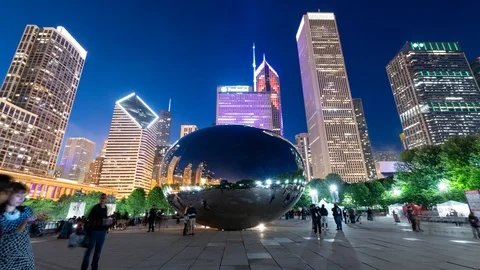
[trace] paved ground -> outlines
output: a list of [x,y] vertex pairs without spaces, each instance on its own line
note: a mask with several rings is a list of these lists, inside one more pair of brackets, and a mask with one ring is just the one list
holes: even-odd
[[[345,226],[343,232],[334,231],[334,221],[330,220],[331,229],[320,237],[311,234],[310,223],[297,220],[280,220],[268,225],[265,230],[229,231],[218,231],[211,229],[199,229],[195,236],[182,236],[180,226],[172,224],[164,232],[146,233],[144,228],[130,228],[126,231],[114,232],[108,235],[100,262],[100,269],[105,270],[142,269],[209,270],[218,269],[223,270],[316,269],[420,269],[424,270],[435,269],[457,270],[464,269],[480,269],[480,241],[474,239],[468,226],[459,228],[448,224],[422,224],[424,232],[419,233],[411,232],[407,223],[394,224],[391,219],[379,218],[374,222]],[[52,236],[32,240],[38,270],[79,269],[83,252],[82,248],[68,249],[66,240],[58,240]]]

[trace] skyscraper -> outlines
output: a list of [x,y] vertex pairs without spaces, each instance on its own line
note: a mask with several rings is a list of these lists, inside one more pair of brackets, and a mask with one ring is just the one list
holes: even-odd
[[386,68],[405,137],[405,145],[410,149],[426,145],[434,145],[441,144],[453,136],[464,136],[478,133],[480,126],[480,92],[474,77],[464,53],[457,42],[407,42],[390,62]]
[[105,187],[114,188],[119,191],[119,195],[124,197],[129,195],[136,188],[143,188],[147,191],[150,190],[152,179],[152,174],[156,142],[157,142],[158,116],[137,94],[133,93],[116,102],[110,129],[104,162],[100,178],[99,185]]
[[0,134],[0,166],[7,169],[24,171],[40,175],[45,175],[54,171],[56,163],[79,83],[87,52],[69,33],[66,29],[60,26],[56,28],[48,27],[41,28],[34,25],[27,25],[16,51],[0,91],[0,111],[1,115],[0,124],[3,130]]
[[477,57],[475,60],[470,63],[470,66],[472,70],[473,75],[476,81],[478,86],[480,86],[480,57]]
[[94,153],[96,144],[93,142],[85,138],[68,138],[63,153],[60,165],[64,168],[63,169],[61,177],[66,179],[75,180],[79,182],[83,182],[85,180],[85,176],[88,170],[89,165],[92,161],[94,157]]
[[181,125],[180,138],[181,138],[193,132],[198,130],[198,127],[195,125]]
[[312,178],[312,167],[311,152],[309,140],[308,133],[300,133],[295,136],[295,145],[297,150],[300,154],[302,157],[304,162],[305,172],[307,176],[307,180],[310,181]]
[[358,98],[353,98],[353,102],[357,125],[361,141],[361,144],[364,156],[366,167],[368,179],[375,179],[377,176],[375,165],[375,161],[372,153],[371,144],[368,131],[365,115],[363,108],[362,100]]
[[256,86],[255,91],[261,93],[265,93],[270,95],[271,106],[272,124],[273,126],[271,130],[276,133],[283,136],[283,126],[282,111],[280,95],[280,84],[279,77],[277,73],[268,63],[265,58],[265,55],[263,55],[263,61],[256,70],[254,74]]
[[100,180],[101,172],[102,171],[105,157],[99,156],[94,160],[94,161],[89,164],[88,170],[86,174],[85,181],[83,181],[87,184],[93,184],[98,185]]
[[217,89],[216,124],[217,125],[244,125],[273,131],[272,107],[271,94],[264,92],[254,92],[250,86],[219,86]]
[[164,110],[161,110],[159,116],[158,120],[157,143],[155,152],[154,165],[152,174],[152,178],[158,181],[160,180],[160,175],[161,163],[164,156],[169,147],[170,143],[171,123],[172,115],[170,111],[170,106],[171,102],[170,100],[168,111]]
[[161,110],[159,114],[158,123],[157,142],[157,146],[166,146],[170,144],[171,124],[172,115],[170,111]]
[[303,16],[296,36],[301,71],[302,85],[312,157],[313,178],[323,178],[330,173],[337,173],[347,182],[366,181],[367,175],[360,139],[356,122],[345,64],[335,17],[333,13],[308,13]]

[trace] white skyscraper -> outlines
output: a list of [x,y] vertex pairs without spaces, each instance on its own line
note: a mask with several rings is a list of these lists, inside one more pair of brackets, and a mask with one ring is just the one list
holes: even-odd
[[330,173],[337,173],[347,182],[367,181],[367,173],[353,106],[338,30],[334,13],[317,13],[308,13],[303,16],[296,36],[300,66],[306,115],[312,159],[312,177],[317,178],[323,178]]
[[96,144],[93,142],[85,138],[69,138],[65,146],[62,157],[61,164],[63,171],[61,177],[64,178],[78,181],[83,182],[86,174],[88,170],[89,164],[93,161],[95,148]]
[[107,143],[105,157],[100,178],[99,185],[106,187],[118,189],[120,196],[127,196],[136,188],[143,188],[148,192],[151,186],[158,125],[158,115],[138,96],[134,92],[116,102]]

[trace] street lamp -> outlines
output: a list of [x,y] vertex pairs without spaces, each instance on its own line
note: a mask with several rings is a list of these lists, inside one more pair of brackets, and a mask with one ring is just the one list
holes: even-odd
[[437,186],[439,191],[442,192],[444,192],[448,190],[449,188],[447,184],[442,182],[440,182]]
[[329,186],[330,196],[331,194],[332,203],[336,203],[339,202],[338,189],[338,187],[334,184],[333,184]]
[[318,201],[318,194],[317,190],[313,189],[310,191],[310,195],[312,199],[312,203],[316,204]]
[[397,197],[401,195],[401,190],[397,188],[394,188],[392,192],[393,194],[393,196]]

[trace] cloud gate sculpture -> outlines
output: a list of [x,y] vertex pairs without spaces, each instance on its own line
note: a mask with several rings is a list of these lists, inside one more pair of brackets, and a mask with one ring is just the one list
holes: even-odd
[[303,160],[293,145],[282,137],[270,131],[243,126],[227,125],[210,127],[192,133],[180,139],[166,153],[162,163],[161,172],[161,180],[169,202],[176,211],[183,213],[188,205],[192,204],[197,210],[197,223],[219,229],[236,230],[254,227],[278,218],[293,207],[300,197],[306,184],[303,172]]

